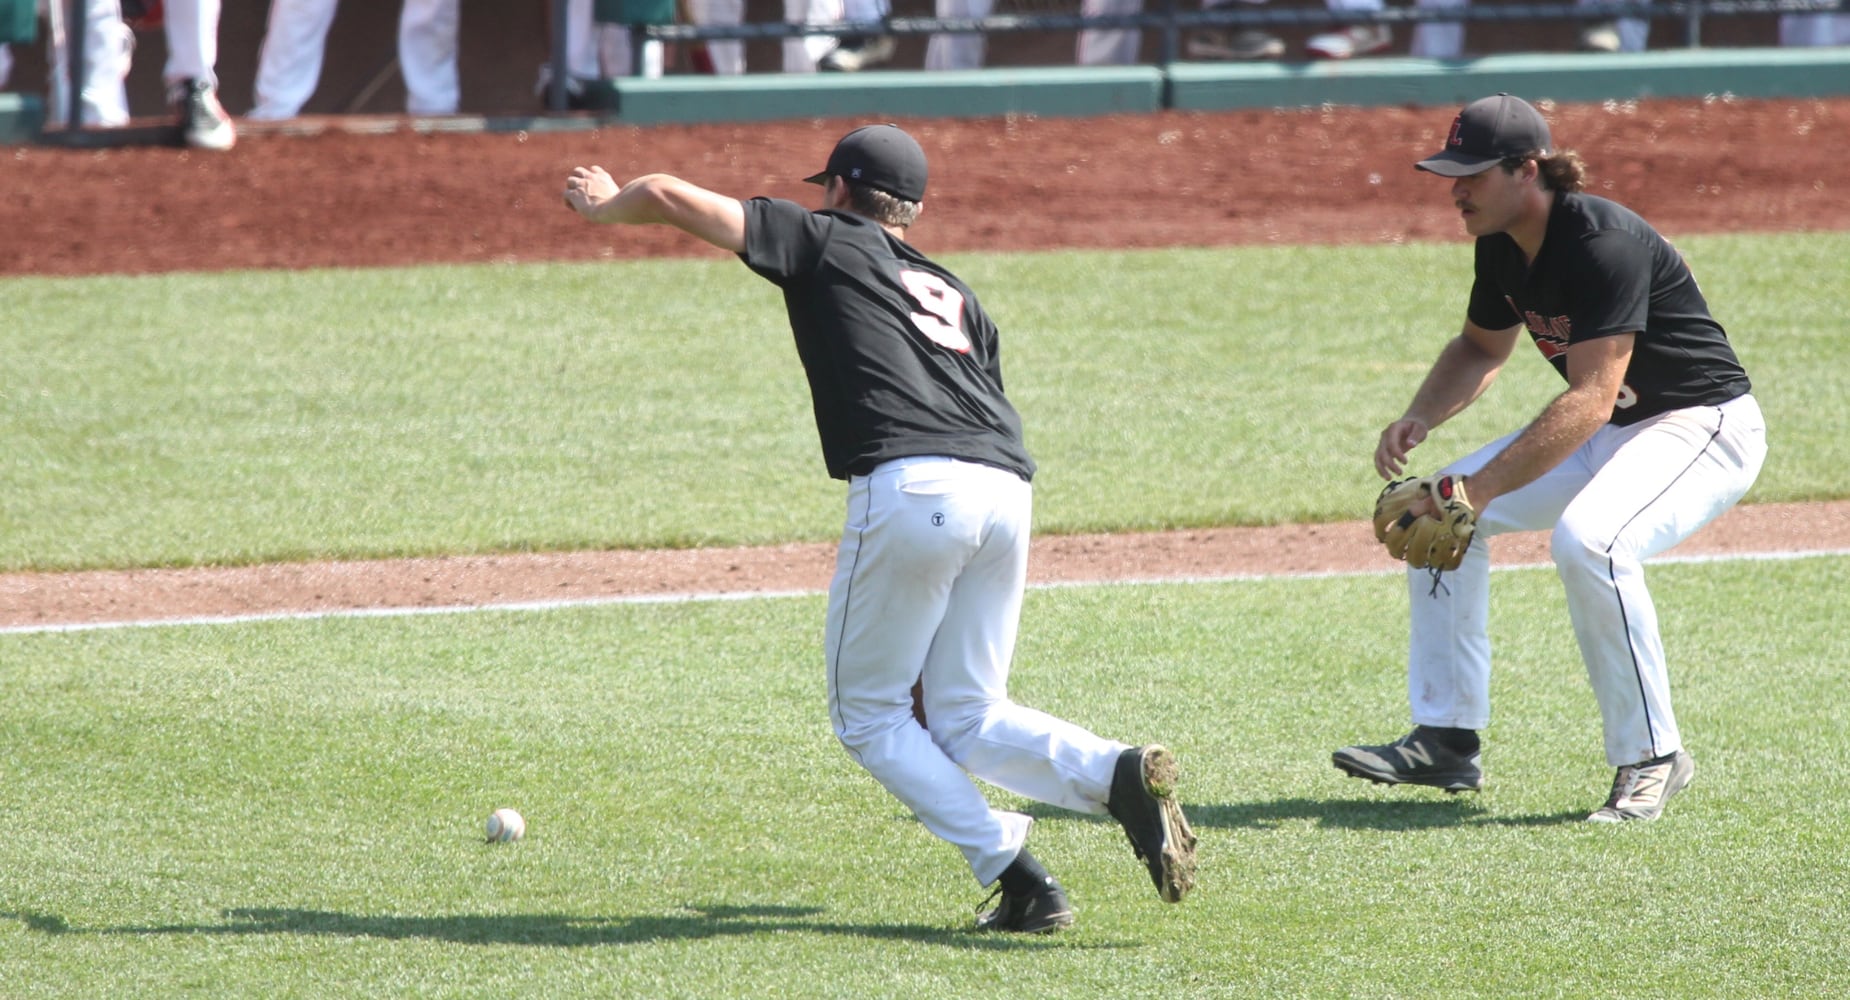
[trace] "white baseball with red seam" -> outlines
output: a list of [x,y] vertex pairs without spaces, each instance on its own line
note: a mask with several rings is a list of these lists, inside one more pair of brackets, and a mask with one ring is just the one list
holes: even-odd
[[488,819],[486,826],[487,841],[491,843],[517,841],[524,836],[526,828],[525,820],[517,810],[509,808],[502,808],[494,811]]

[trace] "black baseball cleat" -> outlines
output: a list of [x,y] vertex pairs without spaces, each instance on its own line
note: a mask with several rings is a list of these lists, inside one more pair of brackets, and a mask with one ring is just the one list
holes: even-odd
[[1175,795],[1180,770],[1173,754],[1164,747],[1154,744],[1122,751],[1117,763],[1106,808],[1120,822],[1139,860],[1145,861],[1154,884],[1164,902],[1177,903],[1194,887],[1196,870],[1195,848],[1197,840]]
[[1050,875],[1030,892],[1016,894],[1005,891],[1000,881],[983,906],[1000,896],[1000,901],[995,908],[978,916],[976,930],[1035,934],[1050,933],[1072,925],[1075,917],[1062,888]]
[[187,79],[173,85],[169,92],[169,102],[177,112],[183,144],[191,148],[218,151],[230,150],[236,143],[236,132],[232,121],[219,102],[215,87],[205,80]]
[[1466,756],[1452,751],[1419,726],[1391,744],[1350,746],[1335,751],[1331,757],[1334,766],[1352,776],[1383,784],[1421,784],[1439,788],[1449,793],[1481,790],[1484,781],[1478,752]]

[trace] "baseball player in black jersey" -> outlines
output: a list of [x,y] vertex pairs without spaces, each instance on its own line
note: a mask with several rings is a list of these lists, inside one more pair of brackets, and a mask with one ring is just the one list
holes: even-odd
[[[1333,754],[1338,769],[1379,782],[1424,784],[1456,792],[1482,786],[1478,732],[1489,723],[1488,538],[1503,532],[1551,528],[1551,554],[1565,589],[1569,614],[1602,717],[1606,758],[1617,770],[1608,800],[1587,819],[1604,822],[1654,818],[1695,773],[1672,710],[1663,644],[1642,561],[1677,544],[1736,503],[1752,485],[1766,456],[1765,426],[1747,377],[1682,256],[1641,218],[1620,204],[1582,192],[1585,169],[1575,152],[1555,150],[1546,122],[1532,105],[1500,93],[1471,103],[1457,116],[1443,149],[1416,166],[1443,177],[1475,245],[1475,275],[1462,332],[1444,347],[1404,413],[1382,431],[1373,461],[1380,476],[1392,480],[1430,430],[1469,406],[1488,388],[1525,334],[1568,384],[1527,426],[1446,467],[1441,473],[1476,512],[1477,527],[1456,570],[1440,578],[1410,570],[1411,626],[1408,674],[1413,731],[1392,744],[1346,747]],[[1411,514],[1432,513],[1438,504],[1428,497]]]
[[566,182],[565,202],[591,222],[669,224],[737,254],[746,266],[781,288],[800,360],[806,372],[827,472],[848,482],[847,515],[829,595],[825,643],[828,697],[833,729],[848,753],[938,836],[959,848],[974,874],[1001,902],[977,920],[982,929],[1023,932],[1053,931],[1074,921],[1065,893],[1025,847],[1030,817],[990,807],[971,776],[1044,803],[1117,818],[1163,899],[1177,903],[1193,886],[1195,839],[1174,793],[1178,772],[1174,754],[1159,745],[1128,746],[1010,701],[1006,689],[1026,577],[1032,462],[1023,444],[1019,417],[1003,393],[996,328],[967,286],[904,239],[922,207],[928,169],[920,144],[895,125],[871,125],[850,132],[835,146],[824,170],[806,180],[822,185],[820,210],[766,197],[741,202],[667,175],[649,174],[620,187],[601,167],[578,167]]

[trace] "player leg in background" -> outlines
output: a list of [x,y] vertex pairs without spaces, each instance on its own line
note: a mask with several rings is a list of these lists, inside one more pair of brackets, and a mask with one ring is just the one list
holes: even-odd
[[[783,72],[788,73],[806,73],[815,72],[821,59],[838,47],[838,39],[831,35],[789,36],[783,40]],[[846,19],[843,0],[784,0],[785,21],[789,23],[818,24],[836,23]]]
[[[1102,65],[1133,65],[1139,60],[1142,32],[1135,29],[1105,29],[1079,31],[1076,43],[1076,63],[1083,66]],[[1142,12],[1142,0],[1081,0],[1080,9],[1081,16],[1092,17],[1132,15]]]
[[[1341,59],[1378,54],[1387,50],[1393,43],[1392,31],[1386,23],[1364,21],[1315,34],[1306,43],[1307,54],[1312,58],[1327,59]],[[1378,12],[1384,9],[1384,0],[1327,0],[1328,9],[1334,12]]]
[[1778,25],[1779,45],[1791,47],[1838,46],[1850,46],[1850,14],[1781,14]]
[[[857,72],[891,60],[896,48],[896,39],[883,30],[869,35],[853,35],[842,38],[839,45],[824,55],[818,62],[818,68],[825,71],[842,72]],[[843,14],[844,20],[857,23],[878,22],[884,23],[890,16],[890,0],[845,0]]]
[[324,62],[326,40],[337,10],[338,0],[271,0],[254,83],[255,106],[248,117],[260,120],[283,120],[296,117],[315,91]]
[[[1580,47],[1587,51],[1612,52],[1641,52],[1647,49],[1650,21],[1642,18],[1621,18],[1616,20],[1596,23],[1587,26],[1580,35]],[[1601,0],[1577,0],[1579,4],[1597,3]]]
[[[134,33],[123,21],[119,0],[86,0],[83,7],[85,76],[77,95],[80,122],[86,126],[115,127],[126,125],[130,118],[125,81],[129,72],[134,46]],[[47,108],[50,118],[61,123],[69,120],[68,107]],[[49,71],[62,77],[68,72],[68,66],[52,66]]]
[[221,5],[219,0],[167,0],[164,6],[164,29],[169,55],[162,74],[170,102],[178,111],[183,138],[188,146],[201,149],[228,150],[235,144],[235,129],[218,98],[218,81],[215,70],[218,51],[218,33]]
[[[607,80],[639,75],[645,78],[656,79],[663,75],[665,64],[665,46],[660,40],[645,40],[638,46],[632,36],[629,24],[596,20],[594,5],[585,3],[593,11],[582,24],[594,50],[597,67],[596,75]],[[636,62],[640,58],[641,72],[636,72]]]
[[456,113],[460,105],[460,84],[458,64],[459,12],[460,0],[404,0],[399,22],[398,47],[400,68],[407,90],[406,111],[415,115],[448,115]]
[[[940,32],[932,35],[928,43],[923,67],[928,70],[959,70],[980,69],[984,65],[986,52],[986,37],[980,33],[950,33]],[[983,18],[989,16],[994,6],[994,0],[936,0],[935,15],[941,18]]]
[[[738,25],[744,22],[744,0],[687,0],[688,18],[691,24],[706,26]],[[745,71],[745,44],[743,40],[710,40],[704,43],[714,75],[739,75]]]
[[[53,52],[50,32],[44,37],[48,64],[47,114],[49,121],[62,125],[70,120],[69,94],[75,89],[80,124],[87,126],[115,127],[128,124],[129,116],[125,79],[129,71],[134,44],[134,33],[124,22],[119,0],[85,0],[83,7],[86,75],[79,88],[68,87],[68,63]],[[6,73],[0,76],[0,86],[10,74],[11,57],[0,44],[0,61],[6,64]],[[37,14],[46,14],[42,1]],[[62,11],[56,24],[63,24]]]
[[1745,396],[1721,405],[1673,411],[1628,427],[1603,427],[1580,453],[1597,471],[1569,505],[1551,536],[1551,552],[1565,589],[1569,613],[1602,716],[1607,760],[1615,769],[1681,751],[1683,747],[1671,705],[1665,655],[1653,601],[1645,583],[1643,561],[1674,546],[1735,505],[1756,479],[1766,454],[1764,421],[1754,397]]
[[[1409,54],[1415,57],[1431,59],[1454,59],[1462,57],[1465,31],[1465,21],[1423,21],[1416,24],[1409,44]],[[1420,8],[1446,8],[1455,9],[1467,7],[1469,0],[1417,0],[1416,6]]]
[[[567,107],[583,109],[588,84],[601,78],[605,68],[594,18],[595,10],[593,0],[568,0],[565,9],[565,46]],[[545,103],[552,80],[553,65],[549,61],[540,66],[534,93]]]

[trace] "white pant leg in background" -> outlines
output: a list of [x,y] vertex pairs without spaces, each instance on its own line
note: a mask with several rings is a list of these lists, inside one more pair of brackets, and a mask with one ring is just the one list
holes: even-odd
[[[1125,746],[1008,700],[1007,685],[1025,582],[1031,508],[1031,487],[1016,475],[988,466],[942,458],[897,459],[850,481],[847,516],[830,590],[825,649],[830,720],[844,748],[935,835],[959,848],[979,883],[991,884],[1021,850],[1031,821],[1027,815],[991,808],[972,776],[1036,800],[1089,813],[1104,813],[1116,760]],[[913,717],[911,688],[919,681],[929,732]]]
[[456,113],[460,105],[460,85],[458,65],[459,10],[460,0],[404,0],[399,23],[398,46],[400,70],[407,89],[406,111],[413,114],[447,115]]
[[[928,43],[923,67],[928,70],[957,70],[980,69],[984,64],[986,52],[986,37],[980,33],[951,33],[939,32],[932,35]],[[994,0],[936,0],[935,15],[942,18],[956,17],[981,18],[989,16],[994,6]]]
[[[1626,427],[1608,425],[1554,469],[1528,485],[1492,501],[1480,514],[1478,533],[1458,570],[1445,573],[1437,587],[1426,570],[1410,570],[1409,700],[1414,724],[1482,730],[1489,724],[1490,641],[1488,636],[1490,540],[1501,533],[1552,528],[1551,550],[1566,593],[1570,617],[1602,716],[1608,763],[1621,767],[1682,748],[1670,703],[1666,663],[1653,605],[1643,577],[1643,560],[1683,540],[1738,501],[1757,475],[1765,455],[1765,426],[1753,398],[1743,397],[1719,407],[1691,407]],[[1469,476],[1515,439],[1511,433],[1443,470]]]
[[164,7],[164,34],[169,49],[162,79],[170,89],[185,80],[205,81],[216,91],[218,84],[215,69],[218,50],[218,34],[221,6],[220,0],[166,0]]
[[[1639,52],[1647,49],[1650,24],[1649,19],[1637,18],[1620,18],[1613,22],[1618,30],[1621,52]],[[1600,2],[1602,0],[1576,0],[1581,5]]]
[[[700,26],[738,25],[744,22],[744,0],[688,0],[689,14],[692,23]],[[705,44],[716,75],[739,75],[745,71],[745,45],[743,40],[709,40]]]
[[[1461,21],[1447,22],[1417,22],[1410,41],[1409,53],[1412,57],[1434,59],[1453,59],[1462,56],[1465,30],[1465,23]],[[1468,6],[1469,0],[1416,0],[1416,6],[1422,8],[1462,8]]]
[[337,10],[338,0],[271,0],[267,24],[261,45],[254,87],[255,106],[249,117],[261,120],[282,120],[296,117],[317,88],[324,61],[326,41]]
[[1850,14],[1781,14],[1778,24],[1779,45],[1792,47],[1850,46]]
[[[1142,32],[1134,29],[1105,29],[1079,31],[1076,43],[1076,63],[1080,65],[1128,65],[1136,63],[1140,54]],[[1142,0],[1080,0],[1080,15],[1090,17],[1132,15],[1140,13],[1143,8]]]
[[[85,78],[75,90],[79,104],[79,121],[86,126],[118,127],[127,124],[130,118],[125,81],[130,69],[135,37],[122,19],[119,0],[85,0],[83,7]],[[68,122],[69,112],[67,107],[47,108],[51,121]],[[63,80],[68,73],[68,65],[52,66],[49,70]]]
[[640,44],[642,73],[636,74],[633,59],[637,48],[627,24],[597,22],[592,0],[568,0],[568,65],[573,76],[585,79],[612,79],[639,75],[649,78],[660,78],[665,70],[665,45],[657,40],[647,40]]
[[75,91],[79,105],[79,120],[83,125],[113,127],[127,124],[129,117],[125,80],[131,64],[135,36],[122,20],[118,0],[85,0],[83,11],[85,77],[80,86],[73,88],[63,86],[68,76],[68,62],[51,58],[49,35],[46,44],[49,74],[57,81],[48,88],[48,118],[59,123],[69,122],[70,113],[63,96]]
[[[783,72],[788,73],[812,73],[817,71],[817,62],[840,45],[834,35],[790,36],[783,40]],[[824,24],[846,20],[843,0],[784,0],[785,21],[789,23]]]

